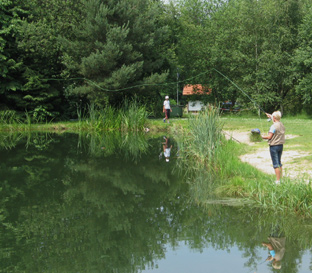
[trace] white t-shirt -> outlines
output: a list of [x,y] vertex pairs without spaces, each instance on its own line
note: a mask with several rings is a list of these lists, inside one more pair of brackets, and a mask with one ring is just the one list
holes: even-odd
[[167,158],[168,157],[170,157],[171,152],[171,148],[166,148],[164,152],[164,156]]
[[171,109],[170,106],[170,101],[169,100],[165,100],[163,104],[165,109]]

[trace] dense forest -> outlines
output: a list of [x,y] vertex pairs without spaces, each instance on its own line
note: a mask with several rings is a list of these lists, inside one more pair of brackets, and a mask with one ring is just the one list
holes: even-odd
[[311,113],[312,91],[312,1],[305,0],[139,0],[0,0],[0,110],[11,110],[20,113],[31,113],[42,117],[63,120],[76,117],[78,108],[82,108],[91,103],[99,107],[119,107],[125,98],[136,98],[152,112],[161,111],[162,96],[168,93],[174,100],[182,90],[184,84],[201,84],[212,89],[212,94],[204,99],[216,102],[229,101],[251,106],[260,106],[268,111],[275,109],[294,114],[302,112]]

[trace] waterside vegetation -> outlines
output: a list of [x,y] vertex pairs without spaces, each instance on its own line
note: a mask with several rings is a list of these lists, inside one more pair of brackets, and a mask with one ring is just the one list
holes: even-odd
[[[229,123],[226,119],[220,119],[218,112],[214,110],[206,112],[203,112],[196,117],[190,119],[189,133],[181,140],[183,144],[181,145],[183,157],[181,161],[182,167],[188,170],[192,175],[189,179],[194,200],[203,205],[225,198],[239,198],[236,203],[242,202],[261,207],[268,210],[292,214],[293,213],[308,218],[312,217],[312,193],[311,180],[306,181],[301,178],[295,179],[285,178],[279,186],[274,184],[274,175],[269,175],[262,172],[250,165],[239,160],[240,155],[249,151],[250,147],[239,143],[232,139],[227,141],[221,133],[222,129],[232,125],[232,119]],[[291,121],[286,121],[286,125],[290,125]],[[242,119],[236,118],[237,124]],[[292,126],[288,126],[291,133],[292,131]],[[256,145],[266,145],[264,142]]]
[[92,103],[84,111],[78,108],[77,113],[78,119],[71,121],[54,123],[46,120],[38,119],[36,115],[31,115],[27,112],[22,116],[11,110],[0,111],[0,131],[61,131],[66,130],[72,132],[90,131],[94,132],[105,131],[143,131],[145,125],[148,117],[148,113],[145,106],[133,100],[134,101],[125,101],[121,108],[114,108],[110,106],[103,108],[101,108]]

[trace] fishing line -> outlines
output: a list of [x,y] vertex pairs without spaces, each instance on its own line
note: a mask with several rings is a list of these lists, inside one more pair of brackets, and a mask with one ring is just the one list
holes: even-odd
[[[63,79],[49,78],[47,79],[43,79],[41,80],[52,81],[74,81],[81,80],[85,81],[101,90],[105,91],[106,92],[119,92],[141,87],[146,86],[164,86],[174,84],[175,86],[178,82],[173,82],[154,84],[141,84],[123,88],[117,89],[107,89],[100,86],[95,82],[86,78],[75,78]],[[262,111],[266,113],[261,106],[246,93],[246,92],[230,79],[218,70],[214,68],[211,68],[215,71],[230,82],[247,97],[252,102]],[[196,76],[185,79],[186,80],[179,81],[180,83],[189,82],[193,79],[202,75],[209,73],[209,71],[208,71],[197,74]]]
[[[50,78],[46,79],[42,79],[42,80],[51,81],[74,81],[81,80],[85,81],[101,90],[105,91],[106,92],[118,92],[125,91],[131,89],[137,88],[145,86],[160,86],[175,85],[178,83],[176,82],[161,83],[155,84],[141,84],[123,88],[117,89],[107,89],[100,86],[95,82],[86,78],[73,78],[63,79]],[[201,75],[209,73],[209,71],[208,71],[197,74],[196,76],[185,79],[186,80],[179,81],[179,83],[189,82],[193,79]]]
[[[265,113],[267,112],[254,100],[241,88],[226,76],[222,73],[216,69],[215,68],[211,68],[214,70],[226,79],[231,83],[246,96],[248,97],[250,101],[254,103],[254,105],[258,107],[259,109]],[[263,122],[261,122],[261,127],[263,128],[261,128],[264,132]],[[262,121],[260,115],[260,111],[259,113],[259,117],[260,121]],[[260,135],[260,132],[259,133]]]
[[267,112],[254,100],[241,88],[226,76],[216,69],[215,68],[211,68],[221,75],[230,82],[238,89],[246,96],[248,97],[251,102],[252,102],[261,110],[265,113]]
[[[155,84],[141,84],[123,88],[115,89],[107,89],[100,86],[95,82],[86,78],[79,77],[77,78],[60,79],[54,78],[43,79],[41,80],[52,81],[76,81],[81,80],[79,81],[84,81],[96,87],[101,90],[105,91],[106,92],[120,92],[136,88],[150,86],[164,86],[175,85],[178,83],[176,82],[161,83]],[[232,84],[246,96],[250,101],[262,111],[265,113],[267,112],[253,99],[241,88],[234,82],[225,75],[218,70],[214,68],[211,68],[227,80]],[[189,82],[195,78],[205,74],[209,73],[209,71],[205,71],[205,72],[200,73],[193,77],[191,77],[181,81],[179,81],[180,83]],[[260,117],[260,112],[259,114],[259,119]]]

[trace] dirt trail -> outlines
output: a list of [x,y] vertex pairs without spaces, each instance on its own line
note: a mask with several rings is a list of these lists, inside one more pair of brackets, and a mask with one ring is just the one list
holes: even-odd
[[[312,172],[311,163],[304,160],[297,160],[295,163],[294,160],[302,158],[306,156],[311,155],[307,152],[292,150],[287,150],[287,145],[284,149],[282,158],[283,168],[283,175],[292,178],[296,178],[301,177],[305,179],[312,178]],[[250,153],[241,156],[240,159],[244,162],[246,162],[260,170],[266,173],[270,174],[274,174],[274,169],[273,169],[268,147],[262,148],[258,148],[254,147],[256,148]],[[250,132],[232,131],[225,131],[225,137],[229,140],[232,136],[232,139],[238,142],[247,144],[255,147],[255,143],[250,142]],[[286,140],[291,138],[298,137],[293,135],[286,135]]]

